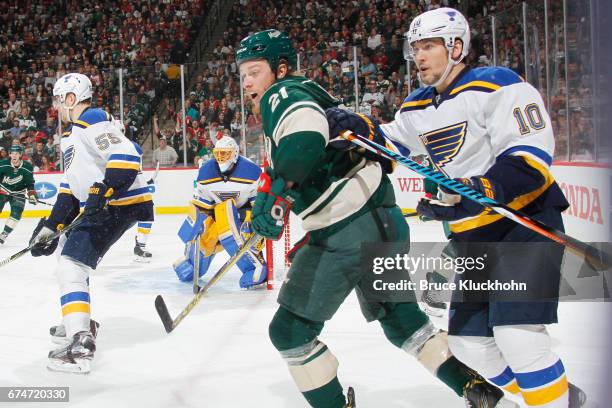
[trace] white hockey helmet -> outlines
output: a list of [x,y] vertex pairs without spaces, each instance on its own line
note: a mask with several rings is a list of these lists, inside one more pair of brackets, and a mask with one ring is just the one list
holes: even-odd
[[[434,38],[442,38],[449,54],[449,63],[445,72],[439,80],[431,86],[438,86],[447,76],[453,66],[459,63],[468,55],[470,46],[470,30],[468,22],[460,12],[451,8],[439,8],[422,13],[413,20],[410,25],[409,31],[405,33],[404,52],[404,58],[407,60],[414,60],[415,56],[412,46],[416,41]],[[459,60],[453,60],[451,56],[453,47],[457,39],[461,40],[463,44],[462,52]]]
[[89,78],[85,75],[78,73],[70,73],[62,76],[56,82],[53,89],[53,96],[58,98],[61,105],[67,108],[73,108],[64,106],[66,97],[69,93],[73,93],[76,97],[76,101],[75,105],[85,100],[92,98],[93,93],[92,88],[92,84]]
[[224,136],[217,141],[213,150],[213,155],[217,162],[222,173],[229,171],[237,161],[239,153],[239,148],[237,144],[233,138],[228,136]]

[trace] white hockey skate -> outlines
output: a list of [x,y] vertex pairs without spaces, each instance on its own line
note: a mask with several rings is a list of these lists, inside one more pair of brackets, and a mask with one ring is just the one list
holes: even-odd
[[89,331],[83,331],[75,334],[70,343],[65,346],[49,352],[49,359],[47,367],[50,371],[62,372],[78,374],[86,374],[90,372],[91,368],[91,363],[96,349],[94,336]]
[[[49,330],[51,338],[52,343],[64,346],[70,343],[70,339],[66,338],[66,333],[64,325],[60,324],[61,325],[52,326]],[[98,333],[100,325],[96,320],[90,319],[90,331],[95,339]]]

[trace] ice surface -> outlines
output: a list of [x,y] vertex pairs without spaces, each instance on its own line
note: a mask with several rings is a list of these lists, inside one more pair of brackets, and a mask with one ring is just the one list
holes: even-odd
[[[239,289],[237,269],[222,279],[171,335],[166,334],[152,302],[157,294],[163,294],[173,317],[192,299],[191,285],[179,283],[170,265],[182,253],[182,244],[175,235],[183,216],[159,216],[153,228],[148,247],[153,254],[152,264],[133,263],[134,230],[129,232],[113,247],[90,279],[93,317],[102,324],[97,343],[98,347],[91,374],[83,376],[48,372],[45,367],[47,353],[52,347],[48,333],[49,326],[60,322],[59,295],[54,272],[56,257],[31,258],[30,254],[0,269],[0,386],[70,386],[70,407],[220,407],[306,407],[305,402],[293,384],[285,365],[268,339],[267,327],[276,309],[276,291]],[[463,402],[410,357],[390,344],[377,323],[366,324],[352,294],[333,319],[326,326],[321,337],[340,361],[339,376],[344,386],[355,386],[359,407],[463,407]],[[550,327],[555,349],[563,358],[569,378],[592,395],[610,380],[602,375],[611,339],[604,337],[611,310],[608,304],[568,303],[560,306],[560,324]],[[37,220],[24,219],[0,250],[0,258],[4,259],[25,246]],[[411,223],[413,241],[442,240],[441,226],[436,223]],[[219,267],[225,258],[216,259],[213,268]]]

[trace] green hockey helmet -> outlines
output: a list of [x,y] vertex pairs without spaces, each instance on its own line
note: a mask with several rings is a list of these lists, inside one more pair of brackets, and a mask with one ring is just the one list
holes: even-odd
[[11,145],[9,149],[9,153],[16,152],[21,154],[22,152],[23,154],[23,148],[19,145]]
[[238,66],[249,60],[264,59],[268,61],[273,71],[276,72],[281,59],[286,59],[290,69],[297,69],[297,55],[289,37],[284,33],[275,29],[268,29],[251,35],[243,39],[240,44],[236,54],[236,58]]

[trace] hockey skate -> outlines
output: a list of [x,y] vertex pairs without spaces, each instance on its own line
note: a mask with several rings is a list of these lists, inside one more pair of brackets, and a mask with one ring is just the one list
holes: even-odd
[[[58,325],[50,327],[49,331],[51,337],[51,341],[56,344],[65,346],[69,343],[70,339],[67,338],[65,328],[63,324]],[[93,336],[95,340],[97,336],[100,325],[96,320],[90,319],[90,332]]]
[[[568,383],[569,389],[568,388],[569,399],[569,403],[568,408],[578,408],[585,407],[587,402],[587,397],[584,391],[572,383]],[[590,403],[589,406],[593,406]]]
[[345,408],[355,408],[356,406],[354,389],[351,387],[349,387],[347,393],[347,402],[345,406]]
[[[422,292],[420,305],[425,313],[434,317],[442,317],[446,311],[446,304],[443,298],[443,290],[431,290],[427,289]],[[441,275],[434,271],[426,273],[426,279],[428,283],[446,281]]]
[[519,408],[519,405],[505,398],[502,390],[488,383],[485,379],[478,375],[469,381],[469,383],[465,386],[463,395],[466,408]]
[[135,243],[134,252],[135,258],[133,259],[137,262],[149,263],[151,261],[152,255],[152,254],[145,249],[145,244],[139,243],[137,239],[135,239]]
[[90,372],[90,364],[96,350],[95,341],[93,334],[87,331],[83,331],[75,334],[70,343],[65,346],[55,350],[50,351],[48,355],[49,359],[47,367],[50,371],[63,372],[79,374],[86,374]]
[[5,232],[1,232],[3,233],[0,233],[0,244],[4,244],[8,236],[9,235]]

